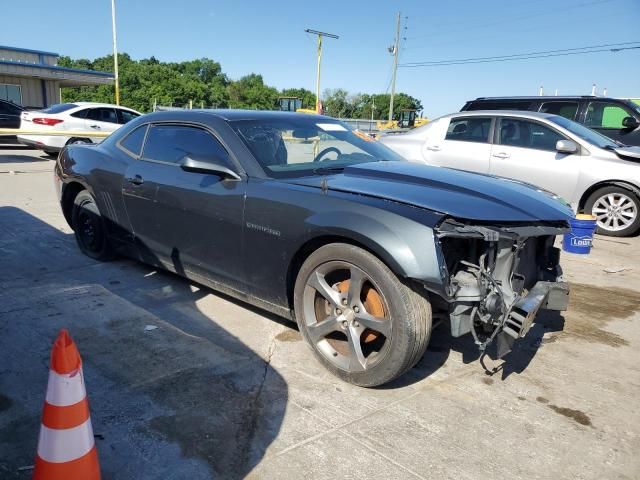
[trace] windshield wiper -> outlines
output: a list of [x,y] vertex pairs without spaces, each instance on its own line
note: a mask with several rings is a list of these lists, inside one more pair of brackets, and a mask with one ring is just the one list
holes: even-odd
[[345,168],[345,166],[322,166],[313,169],[313,173],[316,174],[325,174],[338,173],[342,172]]

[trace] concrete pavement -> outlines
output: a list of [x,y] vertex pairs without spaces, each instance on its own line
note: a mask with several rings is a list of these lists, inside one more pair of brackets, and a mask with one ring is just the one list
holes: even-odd
[[429,350],[417,367],[393,384],[375,390],[346,385],[327,373],[314,359],[293,324],[166,273],[123,259],[101,264],[81,255],[57,205],[53,188],[51,160],[28,151],[0,150],[0,479],[28,479],[33,462],[46,383],[50,346],[59,328],[68,327],[81,352],[104,479],[306,478],[321,479],[351,478],[552,479],[631,479],[640,477],[640,412],[636,406],[640,390],[640,239],[597,238],[592,256],[582,257],[565,254],[562,262],[572,287],[571,307],[565,315],[544,313],[517,350],[503,362],[486,361],[496,374],[486,375],[470,338],[451,339],[445,328],[435,329]]

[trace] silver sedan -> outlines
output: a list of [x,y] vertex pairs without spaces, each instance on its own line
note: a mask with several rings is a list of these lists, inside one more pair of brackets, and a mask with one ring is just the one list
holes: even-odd
[[614,236],[628,236],[640,231],[640,147],[627,147],[564,117],[542,113],[514,111],[473,111],[446,115],[410,132],[382,136],[380,141],[410,161],[511,178],[539,186],[564,198],[576,212],[591,213],[597,217],[598,233]]

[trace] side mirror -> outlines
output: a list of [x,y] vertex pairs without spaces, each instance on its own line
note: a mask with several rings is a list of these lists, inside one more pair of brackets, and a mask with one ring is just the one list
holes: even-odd
[[638,128],[636,127],[640,126],[640,122],[636,119],[634,117],[628,116],[629,117],[625,117],[622,121],[622,125],[624,128],[633,129]]
[[578,152],[579,148],[578,144],[570,140],[559,140],[556,144],[556,151],[560,153],[573,154]]
[[213,161],[206,161],[195,159],[189,156],[185,156],[180,163],[182,169],[188,172],[210,174],[217,175],[226,180],[232,180],[236,181],[241,180],[241,177],[236,173],[227,167]]

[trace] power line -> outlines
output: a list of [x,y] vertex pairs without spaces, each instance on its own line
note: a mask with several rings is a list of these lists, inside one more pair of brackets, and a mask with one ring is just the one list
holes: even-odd
[[628,42],[607,44],[602,44],[589,46],[564,49],[559,49],[543,51],[523,53],[518,54],[471,58],[436,61],[414,62],[407,62],[407,64],[422,64],[426,63],[431,64],[447,63],[452,62],[462,62],[478,60],[500,59],[505,58],[534,55],[564,52],[583,50],[608,47],[613,47],[631,45],[640,43],[640,41],[632,41]]
[[541,58],[576,55],[603,52],[616,52],[635,49],[640,49],[640,45],[633,45],[640,43],[640,41],[611,44],[607,44],[567,49],[554,50],[488,57],[481,57],[462,59],[456,59],[435,61],[411,62],[400,64],[399,67],[411,68],[412,67],[427,67],[457,65],[500,62]]

